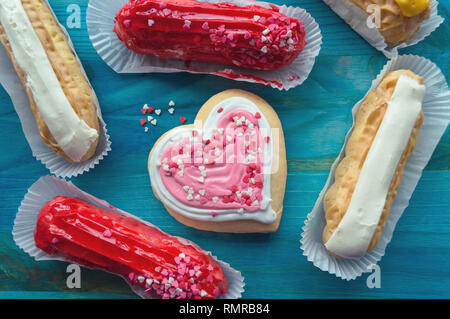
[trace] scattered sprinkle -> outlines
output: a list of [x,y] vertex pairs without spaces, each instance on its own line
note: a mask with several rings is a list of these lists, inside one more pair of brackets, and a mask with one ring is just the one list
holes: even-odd
[[112,235],[111,231],[108,229],[107,229],[103,232],[103,236],[107,238],[110,238]]

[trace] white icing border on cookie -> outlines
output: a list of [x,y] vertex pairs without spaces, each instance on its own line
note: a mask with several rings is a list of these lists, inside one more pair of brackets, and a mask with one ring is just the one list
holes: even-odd
[[16,61],[26,76],[28,86],[33,94],[34,101],[46,125],[60,147],[68,157],[77,162],[81,160],[98,137],[98,132],[87,125],[85,121],[79,118],[66,96],[49,60],[45,50],[36,33],[20,0],[0,0],[0,21],[9,42]]
[[420,84],[415,80],[402,74],[399,78],[383,119],[364,162],[347,211],[337,227],[325,245],[328,250],[343,258],[360,258],[366,253],[382,214],[389,188],[399,162],[405,150],[416,122],[421,110],[421,106],[425,91],[425,86]]
[[[269,224],[275,222],[277,215],[271,205],[271,175],[273,152],[273,139],[271,126],[258,106],[248,99],[240,97],[231,97],[221,102],[214,107],[209,114],[203,125],[203,136],[210,136],[224,114],[230,111],[238,109],[244,110],[253,113],[259,112],[262,117],[258,120],[260,129],[270,137],[269,143],[264,142],[264,161],[263,165],[264,179],[264,185],[262,191],[263,198],[260,209],[254,212],[246,212],[240,213],[238,209],[201,209],[182,204],[167,190],[161,178],[159,167],[162,155],[167,148],[175,144],[184,138],[192,136],[192,131],[197,130],[195,127],[187,128],[179,127],[168,132],[155,146],[149,162],[149,172],[152,186],[156,194],[163,203],[165,205],[172,210],[186,217],[196,220],[217,222],[243,220],[255,220],[262,223]],[[214,218],[211,213],[213,211],[218,212]],[[223,108],[222,112],[218,113],[218,108]]]

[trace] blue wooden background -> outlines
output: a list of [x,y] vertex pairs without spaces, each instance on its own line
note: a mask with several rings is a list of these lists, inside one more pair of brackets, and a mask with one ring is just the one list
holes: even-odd
[[[367,274],[351,282],[346,282],[320,270],[307,261],[299,247],[301,228],[327,178],[330,166],[341,148],[344,136],[351,124],[351,108],[366,92],[374,78],[386,62],[386,58],[371,47],[342,21],[320,0],[274,0],[275,3],[302,6],[310,12],[321,26],[324,43],[321,53],[308,80],[300,87],[284,92],[260,85],[242,83],[207,75],[173,74],[147,74],[123,75],[114,73],[99,57],[89,41],[85,21],[86,0],[50,0],[51,5],[64,26],[68,15],[66,8],[71,3],[79,4],[82,10],[82,28],[69,30],[72,40],[97,93],[113,144],[111,154],[95,169],[72,180],[78,187],[119,207],[151,222],[170,233],[189,238],[239,269],[246,278],[245,298],[450,298],[450,130],[446,131],[419,183],[408,207],[398,224],[393,238],[381,262],[381,289],[369,289],[366,285]],[[248,235],[220,234],[191,229],[175,221],[151,193],[146,167],[148,152],[157,138],[167,130],[179,124],[178,116],[186,116],[190,122],[201,105],[212,95],[228,88],[240,88],[261,95],[276,109],[282,121],[286,138],[288,173],[284,215],[278,232],[270,235]],[[65,285],[67,264],[62,262],[36,262],[15,245],[11,233],[16,211],[28,187],[41,176],[49,173],[44,166],[33,158],[8,95],[0,86],[0,298],[137,298],[119,277],[102,272],[82,269],[82,289],[69,290]],[[439,65],[449,81],[450,31],[447,21],[426,40],[402,53],[413,53],[427,57]],[[162,114],[157,127],[151,127],[148,134],[139,126],[140,108],[145,102],[166,110],[167,102],[172,99],[176,102],[176,113],[172,117],[166,112]],[[450,2],[442,0],[438,11],[444,18],[449,19]]]

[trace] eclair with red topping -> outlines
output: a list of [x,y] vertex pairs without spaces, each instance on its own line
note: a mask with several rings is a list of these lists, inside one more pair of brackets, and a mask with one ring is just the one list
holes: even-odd
[[271,70],[278,69],[291,64],[298,56],[306,44],[305,35],[305,29],[301,21],[280,13],[277,6],[273,5],[269,8],[256,5],[240,6],[228,2],[215,3],[201,2],[193,0],[169,0],[165,1],[149,0],[129,0],[116,15],[114,31],[127,48],[139,54],[148,54],[162,58],[192,61],[213,62],[245,68],[261,70]]
[[36,246],[48,254],[61,256],[70,261],[91,268],[104,270],[124,277],[130,285],[138,285],[153,297],[167,299],[197,299],[216,298],[226,293],[228,288],[228,282],[223,270],[208,254],[192,243],[167,234],[138,220],[107,210],[99,208],[83,200],[76,198],[57,196],[43,206],[39,214],[34,235]]

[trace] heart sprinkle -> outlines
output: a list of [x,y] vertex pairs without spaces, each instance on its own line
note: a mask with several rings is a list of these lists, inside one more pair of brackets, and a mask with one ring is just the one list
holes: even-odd
[[108,229],[103,232],[103,236],[107,238],[110,238],[112,235],[111,231]]

